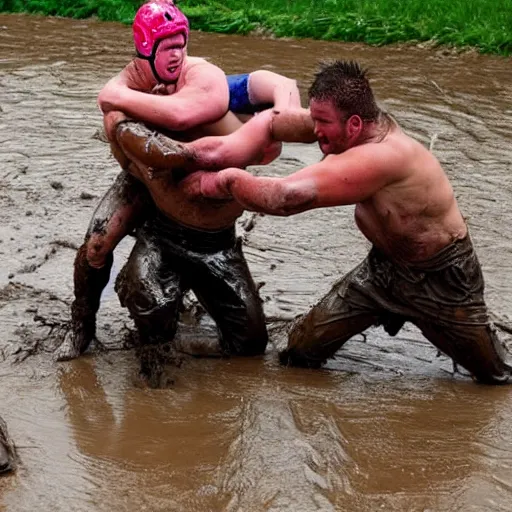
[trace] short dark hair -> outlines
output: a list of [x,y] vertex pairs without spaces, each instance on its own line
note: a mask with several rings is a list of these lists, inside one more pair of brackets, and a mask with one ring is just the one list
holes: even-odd
[[359,63],[352,61],[337,60],[331,63],[322,63],[309,90],[309,100],[314,99],[322,101],[332,101],[337,108],[348,115],[358,115],[364,120],[372,121],[377,119],[380,113],[380,109],[377,105],[367,76],[368,70],[361,67]]

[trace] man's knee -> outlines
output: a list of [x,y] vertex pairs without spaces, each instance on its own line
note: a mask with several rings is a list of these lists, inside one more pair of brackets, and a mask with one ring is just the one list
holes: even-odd
[[177,290],[170,290],[165,294],[156,280],[142,279],[141,275],[132,269],[125,267],[117,277],[115,288],[122,306],[128,309],[137,326],[158,335],[168,337],[174,334],[177,326],[177,321],[179,294]]
[[288,333],[288,341],[287,348],[279,353],[279,358],[281,365],[311,368],[319,368],[330,358],[332,358],[337,351],[352,335],[365,329],[366,324],[353,324],[351,331],[345,326],[327,320],[325,316],[320,314],[318,308],[314,307],[306,314],[297,318],[292,324]]
[[264,317],[260,319],[256,319],[248,324],[247,335],[241,347],[240,355],[249,356],[260,355],[264,354],[268,343],[268,334]]
[[307,321],[308,315],[304,315],[297,318],[292,325],[288,333],[288,343],[287,348],[279,353],[279,360],[281,365],[288,366],[294,366],[308,368],[318,368],[327,361],[325,357],[314,357],[314,353],[310,349],[312,344],[314,344],[313,335],[310,328],[311,322]]

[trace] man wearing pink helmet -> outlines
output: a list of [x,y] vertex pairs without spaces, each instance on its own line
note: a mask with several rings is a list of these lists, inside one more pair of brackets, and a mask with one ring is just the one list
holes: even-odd
[[[137,230],[137,242],[127,264],[121,274],[116,287],[123,305],[128,307],[139,331],[141,343],[139,350],[141,373],[154,386],[159,385],[165,362],[171,358],[167,343],[174,336],[182,295],[188,289],[192,289],[216,322],[220,332],[221,348],[225,354],[253,355],[263,353],[268,342],[261,302],[234,231],[234,222],[243,210],[229,202],[207,201],[189,198],[180,182],[181,174],[167,171],[165,177],[153,178],[149,168],[139,175],[129,149],[121,150],[116,141],[117,126],[128,116],[170,132],[175,139],[192,140],[202,135],[219,135],[231,132],[242,124],[227,111],[230,93],[224,72],[204,60],[186,56],[189,29],[187,19],[172,3],[159,0],[147,3],[140,8],[134,20],[134,39],[138,56],[101,90],[98,101],[104,115],[104,125],[114,155],[124,169],[95,212],[83,245],[79,250],[75,262],[75,300],[72,305],[71,331],[57,353],[59,360],[70,359],[85,351],[95,335],[95,319],[102,291],[109,279],[115,245],[142,220],[146,222]],[[259,102],[272,101],[264,87],[260,87]],[[176,164],[183,160],[179,144],[175,144]],[[218,168],[244,163],[230,160],[219,163]],[[289,97],[296,93],[295,103],[300,103],[294,82]],[[262,160],[263,151],[245,164]],[[236,81],[239,90],[245,79],[241,76]],[[147,135],[149,131],[141,125],[139,129]],[[265,77],[267,87],[273,76]],[[140,179],[134,179],[126,170],[130,171]]]

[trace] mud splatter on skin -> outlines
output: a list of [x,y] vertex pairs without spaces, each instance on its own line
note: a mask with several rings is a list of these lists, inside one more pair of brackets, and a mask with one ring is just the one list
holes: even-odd
[[[56,360],[61,361],[73,359],[84,353],[94,340],[101,346],[96,338],[96,315],[99,308],[101,295],[110,278],[113,261],[113,252],[118,243],[138,225],[142,224],[150,205],[147,201],[147,194],[141,183],[131,176],[126,171],[122,171],[96,207],[83,243],[77,252],[74,264],[74,288],[75,298],[71,307],[71,320],[68,333],[56,354]],[[88,262],[96,262],[95,268]]]
[[[111,217],[107,218],[101,219],[93,219],[93,225],[91,230],[91,234],[105,235],[107,231],[107,226],[109,221]],[[86,242],[89,240],[90,236],[86,236]]]
[[109,254],[106,262],[102,268],[96,269],[90,266],[87,260],[87,248],[88,236],[86,240],[79,249],[76,256],[74,266],[74,285],[75,299],[71,306],[71,320],[68,332],[55,356],[57,361],[63,361],[75,358],[84,352],[96,337],[96,314],[99,308],[102,291],[108,283],[113,262],[113,253]]
[[186,169],[194,160],[193,156],[184,145],[155,131],[152,131],[143,124],[131,121],[125,121],[120,123],[117,132],[117,138],[120,146],[128,157],[137,162],[143,162],[145,171],[140,169],[140,176],[143,181],[147,178],[143,175],[147,171],[149,180],[160,177],[165,178],[174,173],[178,169]]

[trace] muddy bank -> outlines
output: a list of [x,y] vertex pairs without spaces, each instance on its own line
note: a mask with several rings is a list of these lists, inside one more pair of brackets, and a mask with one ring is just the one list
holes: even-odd
[[[452,376],[452,365],[410,327],[391,339],[379,328],[351,340],[324,371],[282,369],[276,363],[275,350],[284,340],[284,325],[325,293],[336,278],[360,261],[369,247],[354,226],[352,208],[321,210],[286,219],[246,215],[239,227],[249,264],[263,296],[273,342],[264,358],[223,360],[186,358],[171,391],[149,391],[135,386],[136,363],[130,347],[130,321],[109,284],[100,310],[98,336],[111,351],[56,365],[51,356],[65,324],[72,295],[72,262],[96,203],[118,172],[116,163],[96,134],[101,120],[94,100],[99,89],[132,55],[129,27],[85,21],[0,16],[0,149],[2,165],[0,172],[0,322],[1,414],[19,448],[22,463],[16,476],[0,482],[0,501],[10,510],[219,510],[507,510],[512,496],[511,401],[509,388],[482,388],[460,375]],[[298,79],[304,92],[318,60],[327,56],[357,58],[374,69],[376,93],[407,130],[432,148],[448,171],[485,271],[488,304],[505,326],[510,322],[512,270],[512,188],[508,185],[512,158],[511,60],[473,55],[454,56],[415,48],[379,48],[305,41],[276,41],[192,33],[191,54],[207,56],[233,74],[266,66]],[[284,175],[319,158],[317,147],[289,145],[278,162],[263,172]],[[206,317],[181,326],[182,347],[215,340],[215,334]],[[114,271],[120,270],[134,241],[127,238],[116,252]]]

